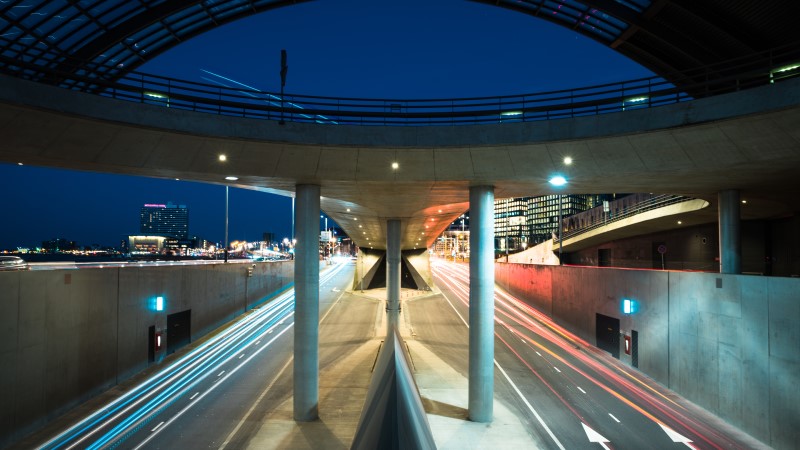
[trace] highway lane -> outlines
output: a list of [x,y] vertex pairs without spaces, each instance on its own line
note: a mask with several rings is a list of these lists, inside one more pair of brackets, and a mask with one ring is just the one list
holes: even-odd
[[[495,397],[517,410],[533,436],[546,448],[589,449],[749,448],[752,442],[728,429],[723,430],[703,411],[680,399],[676,395],[555,324],[545,316],[517,299],[498,289],[495,294],[496,313],[495,340]],[[433,266],[437,284],[444,296],[408,304],[416,337],[467,377],[468,265],[433,260]]]
[[[227,441],[247,435],[247,428],[239,420],[252,412],[254,399],[281,399],[291,395],[291,365],[294,300],[293,290],[278,296],[196,347],[170,362],[138,385],[123,389],[125,393],[72,425],[42,444],[40,448],[53,449],[90,448],[178,448],[221,447]],[[344,290],[352,281],[354,265],[348,262],[327,267],[321,274],[320,291],[321,314],[325,317],[341,297]],[[375,330],[356,327],[345,339],[355,341]],[[334,353],[347,350],[333,345],[328,352],[321,352],[320,366]],[[261,408],[268,408],[270,404],[261,404]],[[374,313],[369,317],[374,324]]]

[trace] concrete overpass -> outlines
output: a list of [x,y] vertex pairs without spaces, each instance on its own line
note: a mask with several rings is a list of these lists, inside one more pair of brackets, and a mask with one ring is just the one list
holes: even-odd
[[[321,208],[347,232],[359,246],[386,249],[386,220],[400,219],[400,249],[426,248],[459,215],[468,209],[468,188],[479,185],[493,186],[496,198],[557,193],[547,182],[554,173],[566,174],[570,182],[558,193],[647,192],[682,194],[702,198],[716,205],[718,192],[735,189],[749,202],[742,212],[742,219],[777,217],[799,210],[800,186],[795,176],[800,170],[800,80],[794,79],[749,90],[655,108],[551,121],[469,126],[395,127],[287,123],[214,115],[116,100],[75,92],[4,76],[0,85],[0,128],[5,139],[0,144],[0,159],[5,162],[226,184],[290,196],[299,184],[320,185]],[[560,161],[568,155],[576,162],[567,168]],[[228,157],[224,163],[218,160],[221,153]]]
[[[683,194],[702,198],[719,207],[722,251],[734,250],[740,197],[749,200],[742,218],[779,217],[796,211],[799,189],[796,176],[800,168],[800,99],[798,78],[730,94],[656,108],[544,122],[443,127],[365,127],[275,122],[205,114],[100,97],[3,76],[0,86],[0,127],[5,138],[0,145],[0,159],[7,162],[228,184],[226,177],[237,177],[233,185],[298,197],[297,232],[299,243],[315,243],[320,206],[361,246],[387,250],[387,310],[399,310],[399,251],[426,248],[454,218],[469,208],[472,212],[470,287],[469,417],[476,422],[492,421],[493,366],[493,276],[491,239],[492,197],[532,195],[554,192],[547,181],[556,171],[567,175],[571,182],[561,192],[570,193],[636,191]],[[295,270],[296,301],[294,357],[294,412],[296,421],[313,420],[318,414],[318,353],[319,283],[316,245],[299,246]],[[559,161],[569,155],[576,162],[567,169]]]

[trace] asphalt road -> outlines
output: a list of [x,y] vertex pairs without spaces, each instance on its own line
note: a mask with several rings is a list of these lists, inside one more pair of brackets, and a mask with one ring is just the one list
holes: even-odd
[[[522,302],[500,290],[495,291],[495,399],[512,408],[525,423],[527,430],[543,448],[564,449],[692,449],[753,448],[758,442],[727,425],[602,351],[577,338]],[[442,296],[407,303],[416,338],[464,376],[468,376],[468,322],[469,274],[468,265],[434,260],[433,267],[437,285],[441,290]]]
[[[292,290],[277,297],[233,324],[180,352],[162,364],[163,368],[136,382],[116,388],[104,397],[114,397],[102,404],[97,400],[92,401],[93,409],[81,408],[83,417],[78,420],[74,412],[47,428],[64,430],[43,440],[36,446],[49,449],[62,448],[170,448],[240,448],[246,445],[258,430],[261,417],[291,397],[294,299]],[[332,266],[321,274],[320,289],[320,370],[333,363],[357,346],[375,336],[375,318],[381,302],[365,301],[342,305],[345,290],[352,282],[354,263]]]

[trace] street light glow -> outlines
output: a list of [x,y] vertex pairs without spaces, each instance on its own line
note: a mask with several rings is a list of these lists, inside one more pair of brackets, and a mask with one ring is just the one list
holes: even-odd
[[566,184],[567,184],[567,180],[562,176],[558,175],[560,176],[555,176],[550,179],[549,183],[555,186],[562,186]]
[[393,170],[394,169],[398,169],[399,168],[399,164],[397,162],[393,162],[391,166]]
[[219,161],[223,162],[227,160],[227,158],[225,154],[220,154],[218,158],[219,158]]
[[225,179],[229,181],[237,181],[238,179],[238,177],[234,176],[226,176]]
[[563,161],[565,165],[571,165],[573,161],[574,160],[570,157],[569,156],[565,157]]

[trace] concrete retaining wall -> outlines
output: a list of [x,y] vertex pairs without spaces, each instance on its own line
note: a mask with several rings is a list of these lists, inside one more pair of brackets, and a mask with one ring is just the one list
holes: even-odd
[[[293,280],[293,264],[289,262],[251,264],[235,263],[228,264],[7,272],[0,272],[0,400],[0,447],[4,447],[81,402],[148,367],[149,327],[165,330],[167,315],[191,309],[192,341],[227,321],[262,302],[269,295],[290,286]],[[153,302],[157,295],[165,298],[165,311],[155,312]]]
[[[639,370],[760,440],[778,449],[792,449],[800,447],[800,390],[795,388],[800,382],[800,279],[705,273],[629,270],[598,268],[545,266],[497,263],[495,267],[497,284],[543,312],[590,343],[596,344],[595,314],[599,313],[620,319],[621,334],[630,334],[632,329],[639,332]],[[636,300],[639,308],[635,314],[622,314],[621,301],[625,298]],[[621,351],[621,361],[631,364],[631,358]]]

